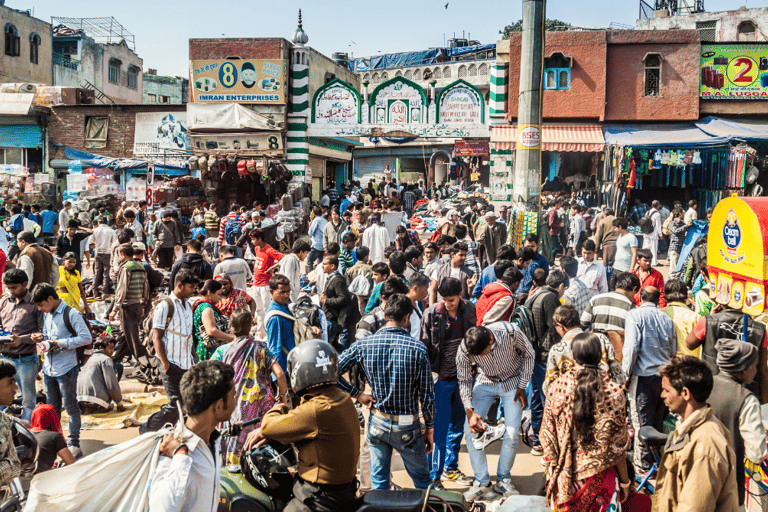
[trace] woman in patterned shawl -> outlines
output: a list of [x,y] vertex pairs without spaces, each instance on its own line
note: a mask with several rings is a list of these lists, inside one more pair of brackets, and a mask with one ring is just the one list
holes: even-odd
[[547,497],[553,509],[559,512],[605,512],[616,509],[628,497],[630,481],[628,474],[626,455],[629,440],[626,419],[626,403],[623,388],[611,380],[609,373],[600,369],[602,346],[598,337],[590,332],[575,336],[571,346],[575,365],[549,386],[541,429],[540,438],[548,468]]
[[222,289],[221,294],[222,298],[218,305],[218,309],[223,315],[229,317],[236,309],[249,309],[253,300],[245,291],[235,288],[230,277],[225,274],[219,274],[214,277],[215,280],[222,284]]
[[[234,367],[235,372],[234,381],[237,387],[236,392],[237,405],[231,417],[231,422],[242,422],[260,418],[279,401],[287,404],[287,382],[286,377],[279,364],[270,352],[265,343],[250,336],[253,319],[250,312],[239,308],[231,317],[230,322],[232,334],[237,337],[233,342],[219,347],[213,355],[211,359],[220,360]],[[225,454],[224,465],[239,464],[241,451],[248,433],[260,427],[260,423],[243,429],[239,436],[226,438],[224,449]],[[271,383],[273,373],[277,382],[279,396],[275,396]]]

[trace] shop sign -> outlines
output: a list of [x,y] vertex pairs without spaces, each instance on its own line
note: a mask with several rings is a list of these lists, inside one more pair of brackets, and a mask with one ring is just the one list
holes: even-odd
[[483,155],[487,155],[490,153],[489,148],[489,141],[475,140],[457,140],[454,144],[454,151],[457,156]]
[[27,93],[0,93],[0,114],[17,115],[24,115],[28,114],[35,95]]
[[330,124],[334,125],[343,124],[354,124],[360,122],[360,109],[361,103],[359,93],[343,82],[339,81],[329,82],[326,87],[320,89],[316,94],[313,103],[313,122],[321,124]]
[[374,90],[371,99],[374,122],[378,124],[395,124],[422,123],[422,106],[426,104],[426,96],[423,89],[399,77],[382,88]]
[[284,148],[282,134],[278,132],[262,132],[258,133],[216,134],[196,134],[191,136],[192,147],[194,151],[230,153],[240,156],[252,156],[268,154],[282,153]]
[[709,293],[715,301],[752,315],[761,314],[765,308],[765,294],[768,277],[766,270],[763,228],[768,232],[768,203],[761,197],[760,201],[750,198],[731,197],[721,200],[716,206],[710,222],[707,253],[709,273],[713,286]]
[[739,44],[703,44],[701,48],[700,95],[701,99],[724,100],[748,100],[753,99],[764,100],[768,99],[768,46],[760,44]]
[[517,142],[519,146],[528,149],[536,149],[540,147],[541,143],[541,130],[539,125],[518,125]]
[[137,158],[152,158],[173,157],[174,153],[168,150],[174,150],[178,152],[185,152],[191,148],[189,135],[186,122],[186,112],[148,112],[135,114],[135,122],[133,156]]
[[204,103],[227,103],[274,104],[286,103],[287,95],[288,61],[281,60],[235,59],[237,60],[196,60],[190,62],[190,84],[193,94],[193,101]]
[[472,86],[462,80],[442,90],[438,98],[438,118],[440,123],[457,124],[479,124],[483,122],[484,118],[484,101],[482,95]]

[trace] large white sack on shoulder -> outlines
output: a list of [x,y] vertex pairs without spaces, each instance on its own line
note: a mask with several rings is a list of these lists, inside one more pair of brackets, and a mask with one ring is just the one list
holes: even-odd
[[24,508],[24,512],[105,512],[143,512],[148,509],[150,482],[155,473],[159,457],[159,444],[165,434],[170,433],[170,428],[157,432],[150,432],[129,441],[99,451],[81,459],[73,465],[35,475],[31,483],[27,501]]

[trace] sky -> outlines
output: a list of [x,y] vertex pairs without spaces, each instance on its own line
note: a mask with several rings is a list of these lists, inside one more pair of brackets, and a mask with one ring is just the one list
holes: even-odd
[[[499,31],[522,17],[522,0],[391,0],[375,2],[344,0],[280,0],[272,2],[239,0],[218,0],[214,2],[195,0],[165,2],[153,0],[111,1],[72,0],[68,2],[57,0],[6,0],[6,6],[22,10],[33,9],[35,17],[50,22],[52,17],[113,17],[136,37],[136,53],[144,60],[144,70],[155,68],[160,75],[188,76],[188,38],[247,37],[283,37],[290,40],[296,28],[298,10],[302,9],[304,30],[309,36],[309,46],[328,56],[335,52],[347,52],[357,57],[405,51],[416,51],[444,45],[444,41],[463,32],[484,44],[494,43],[499,37]],[[612,22],[634,26],[639,10],[639,0],[548,0],[546,16],[568,22],[575,26],[605,28]],[[705,8],[709,11],[732,9],[745,5],[749,8],[768,7],[768,0],[705,0]]]

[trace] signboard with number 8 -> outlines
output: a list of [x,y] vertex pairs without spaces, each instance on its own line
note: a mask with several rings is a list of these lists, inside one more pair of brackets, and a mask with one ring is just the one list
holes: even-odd
[[233,88],[237,83],[237,77],[238,73],[237,68],[233,63],[229,62],[225,62],[219,69],[219,81],[221,85],[227,88]]

